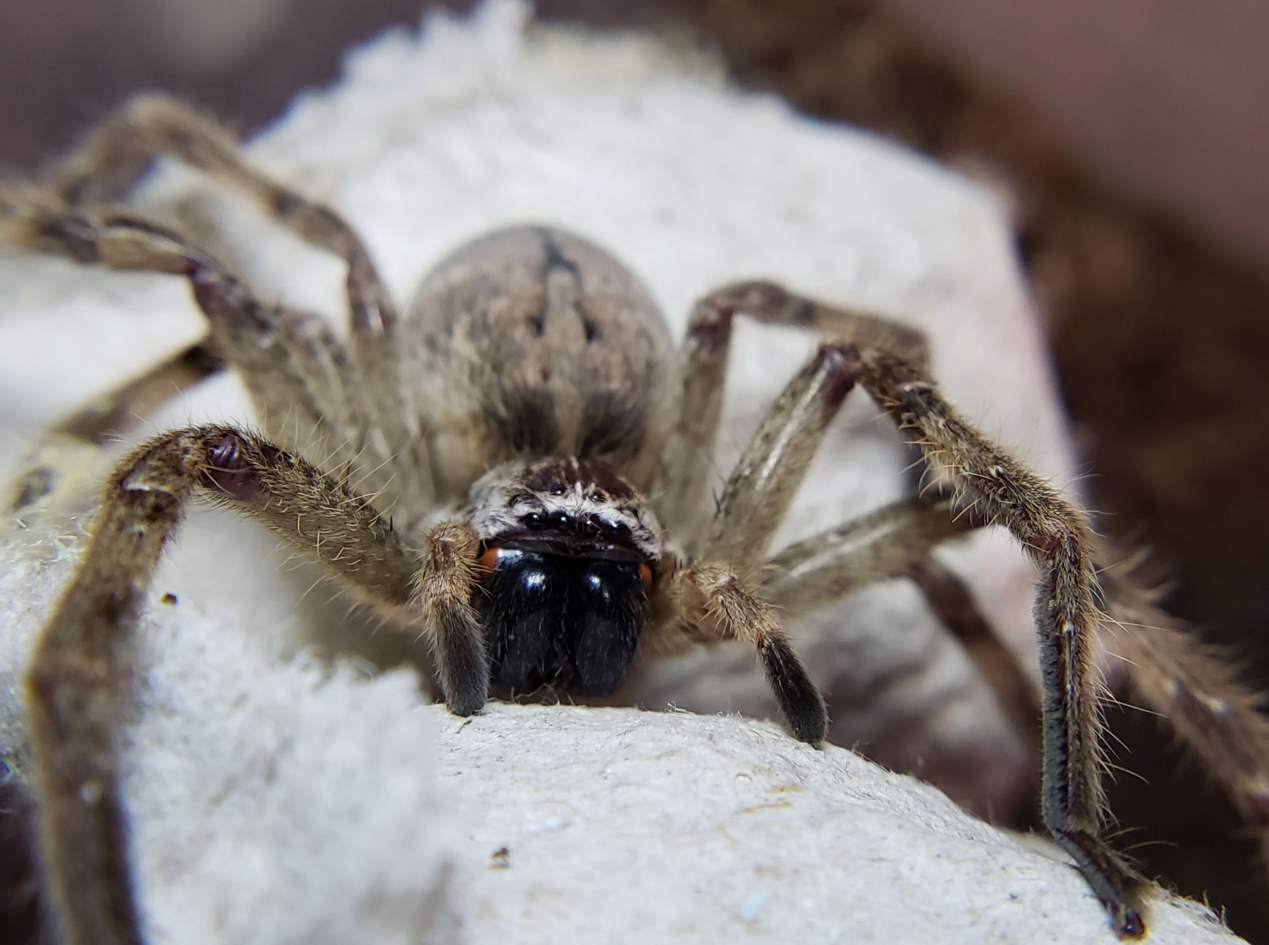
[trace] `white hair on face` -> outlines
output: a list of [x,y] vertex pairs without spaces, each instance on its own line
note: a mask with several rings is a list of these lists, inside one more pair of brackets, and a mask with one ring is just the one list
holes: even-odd
[[494,467],[473,484],[470,494],[470,522],[480,540],[490,542],[507,533],[525,531],[529,515],[539,515],[548,519],[562,514],[579,521],[594,520],[618,530],[625,528],[634,548],[649,561],[657,561],[663,553],[662,529],[652,510],[634,490],[606,467],[570,459],[545,461],[515,460]]

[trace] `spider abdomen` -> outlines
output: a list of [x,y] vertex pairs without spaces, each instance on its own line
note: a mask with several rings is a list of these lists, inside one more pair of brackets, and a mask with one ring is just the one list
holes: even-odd
[[531,692],[545,685],[586,695],[607,695],[615,689],[626,673],[647,617],[646,566],[637,561],[552,554],[529,550],[497,548],[486,574],[484,590],[475,600],[485,632],[492,684],[513,693]]
[[588,240],[550,226],[522,226],[494,231],[455,250],[426,277],[403,324],[403,343],[419,370],[411,372],[443,491],[461,494],[482,471],[514,457],[570,456],[607,462],[643,486],[661,437],[657,426],[671,350],[668,328],[655,302],[638,278],[611,254]]

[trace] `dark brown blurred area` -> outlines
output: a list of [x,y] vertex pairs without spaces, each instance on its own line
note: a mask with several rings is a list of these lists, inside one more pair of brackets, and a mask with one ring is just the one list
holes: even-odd
[[[1156,575],[1173,583],[1168,606],[1246,660],[1249,681],[1269,691],[1269,500],[1260,483],[1269,462],[1269,275],[1269,108],[1269,5],[1255,0],[1114,0],[626,0],[540,0],[540,15],[594,25],[689,30],[722,51],[741,84],[778,91],[804,112],[872,127],[961,168],[1004,183],[1016,197],[1019,250],[1041,303],[1102,531],[1153,550]],[[410,0],[47,0],[0,2],[0,167],[27,174],[132,92],[153,87],[174,91],[247,132],[277,116],[297,90],[336,79],[342,51],[394,24],[415,25],[425,4]],[[1121,763],[1141,777],[1121,776],[1111,803],[1146,869],[1227,911],[1231,927],[1253,941],[1269,943],[1269,882],[1255,840],[1220,794],[1178,756],[1155,720],[1130,710],[1110,711]],[[0,941],[18,941],[32,914],[7,921],[0,896]]]

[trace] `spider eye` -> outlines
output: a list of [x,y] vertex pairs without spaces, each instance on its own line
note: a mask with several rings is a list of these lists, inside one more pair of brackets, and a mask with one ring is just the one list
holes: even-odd
[[558,513],[555,517],[555,525],[561,529],[567,529],[572,523],[570,516],[565,513]]
[[545,519],[542,514],[535,512],[531,512],[524,516],[523,522],[530,528],[536,530],[543,528],[545,525]]

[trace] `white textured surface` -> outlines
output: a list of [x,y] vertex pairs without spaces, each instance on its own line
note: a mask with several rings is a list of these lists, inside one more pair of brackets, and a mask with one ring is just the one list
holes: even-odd
[[[413,677],[404,671],[366,679],[346,666],[327,673],[310,661],[282,661],[237,623],[186,612],[182,604],[157,607],[143,624],[137,661],[139,723],[131,726],[125,772],[149,941],[246,945],[366,943],[717,943],[742,941],[825,943],[1114,943],[1102,909],[1071,866],[972,818],[934,788],[882,769],[841,748],[811,749],[768,722],[637,710],[494,705],[467,721],[420,702]],[[73,563],[73,554],[39,567],[0,560],[0,614],[8,628],[34,621],[53,578]],[[1150,915],[1152,945],[1236,942],[1196,903],[1158,902]]]
[[[473,941],[576,942],[940,943],[1037,945],[1115,941],[1101,909],[1072,869],[971,818],[937,791],[911,778],[893,775],[840,748],[819,751],[792,741],[774,725],[726,718],[616,710],[498,706],[470,723],[448,718],[441,726],[440,780],[466,801],[469,828],[458,854],[459,898]],[[1237,942],[1195,904],[1177,902],[1153,910],[1151,944]],[[505,869],[491,854],[506,848]]]
[[[159,575],[140,650],[143,682],[125,760],[139,866],[151,932],[173,942],[423,941],[452,939],[456,920],[468,942],[519,941],[1112,941],[1099,908],[1074,874],[961,815],[933,790],[885,774],[843,751],[814,753],[766,723],[628,712],[498,707],[465,724],[421,705],[407,673],[367,680],[290,655],[345,615],[303,568],[285,569],[271,539],[233,518],[195,514]],[[404,299],[431,261],[463,239],[499,224],[533,219],[559,223],[606,243],[649,283],[679,335],[692,299],[732,277],[773,276],[809,293],[899,316],[931,332],[937,369],[952,399],[1044,472],[1069,482],[1071,470],[1047,369],[1001,222],[983,192],[871,137],[797,119],[772,99],[738,97],[648,42],[520,32],[517,6],[491,4],[474,27],[437,20],[422,39],[394,33],[354,57],[338,89],[305,98],[250,150],[263,167],[343,211],[363,235],[397,297]],[[818,681],[837,705],[833,737],[937,779],[966,803],[1015,803],[1034,777],[1026,755],[961,655],[907,586],[891,585],[860,595],[791,630]],[[0,469],[16,462],[25,439],[52,418],[202,334],[201,321],[178,279],[94,272],[49,259],[0,259]],[[215,219],[236,262],[264,292],[339,316],[338,267],[175,167],[142,196],[148,211]],[[782,535],[789,541],[903,494],[903,453],[865,399],[852,400]],[[0,724],[10,751],[21,744],[18,678],[49,598],[73,561],[77,527],[53,515],[0,549]],[[746,651],[704,653],[655,670],[631,694],[647,704],[767,714],[771,703]],[[736,455],[763,408],[814,344],[798,333],[747,330],[735,355],[720,470]],[[1013,646],[1030,653],[1030,569],[1008,542],[986,535],[951,556]],[[225,377],[148,421],[154,426],[247,416],[236,381]],[[1200,931],[1167,933],[1173,912],[1162,910],[1151,941],[1203,941]],[[431,731],[439,730],[440,788],[433,783]],[[157,603],[166,590],[181,597],[175,609]]]
[[[420,702],[416,675],[405,670],[368,678],[347,664],[330,669],[306,659],[284,660],[239,623],[177,606],[157,605],[142,625],[135,660],[137,703],[122,768],[149,942],[345,945],[352,942],[395,944],[453,941],[451,912],[445,900],[455,828],[455,801],[434,779],[437,710]],[[0,659],[11,668],[14,642],[36,627],[57,582],[74,563],[74,551],[45,562],[12,559],[20,544],[11,541],[0,555]]]

